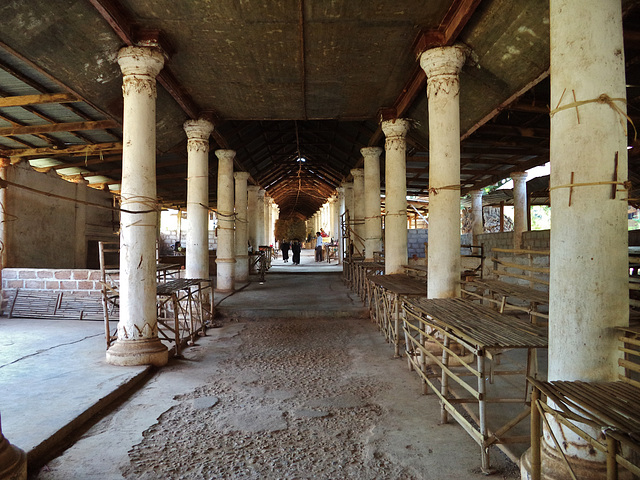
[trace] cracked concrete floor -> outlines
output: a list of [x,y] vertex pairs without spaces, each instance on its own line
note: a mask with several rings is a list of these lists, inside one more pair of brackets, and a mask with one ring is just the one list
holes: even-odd
[[[245,323],[229,322],[185,351],[185,359],[173,361],[158,372],[146,385],[90,429],[74,445],[32,477],[44,480],[65,479],[343,479],[414,479],[456,480],[486,477],[480,471],[479,448],[458,424],[439,425],[439,407],[435,396],[422,396],[419,379],[407,369],[406,361],[392,358],[393,351],[369,319],[306,318],[302,319],[268,319]],[[492,478],[519,479],[517,468],[497,451],[491,459],[497,472]]]

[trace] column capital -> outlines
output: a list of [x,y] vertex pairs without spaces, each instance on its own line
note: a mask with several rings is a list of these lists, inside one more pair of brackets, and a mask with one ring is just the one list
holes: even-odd
[[473,197],[483,196],[483,190],[473,190],[469,192],[473,199]]
[[387,140],[392,139],[404,139],[409,130],[411,126],[411,122],[406,119],[395,119],[391,120],[388,120],[381,122],[381,127],[384,134]]
[[222,160],[223,159],[232,160],[235,158],[236,152],[235,150],[221,149],[217,149],[219,150],[215,150],[215,154],[218,158]]
[[337,194],[338,195],[344,195],[345,188],[344,186],[340,186],[336,188]]
[[10,166],[11,164],[10,158],[6,157],[0,157],[0,168],[5,168]]
[[264,189],[259,188],[258,192],[257,193],[259,198],[265,198],[266,192]]
[[237,181],[247,181],[249,177],[249,173],[248,172],[240,171],[236,171],[238,172],[234,172],[234,179]]
[[382,154],[383,149],[379,147],[365,147],[360,149],[360,152],[363,157],[378,157]]
[[147,76],[155,78],[164,66],[164,56],[160,49],[151,47],[128,46],[120,49],[117,56],[117,60],[124,76],[133,75]]
[[260,188],[260,187],[256,185],[248,185],[247,187],[248,191],[253,193],[257,195]]
[[355,178],[354,179],[357,177],[363,177],[364,175],[364,170],[361,168],[355,168],[350,170],[351,175]]
[[191,119],[184,122],[183,127],[187,136],[188,140],[194,139],[207,141],[214,128],[213,124],[209,121],[205,119],[201,119],[193,120]]
[[421,67],[426,73],[428,80],[441,75],[447,76],[458,75],[464,64],[469,50],[465,45],[457,44],[452,46],[438,47],[427,50],[420,55],[420,63]]
[[521,181],[526,180],[527,176],[528,176],[527,172],[512,172],[510,175],[511,179],[515,182],[517,181]]

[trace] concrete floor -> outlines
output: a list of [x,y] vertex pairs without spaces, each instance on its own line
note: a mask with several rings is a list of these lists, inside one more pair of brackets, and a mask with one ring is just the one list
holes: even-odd
[[[341,478],[466,479],[481,478],[479,448],[458,424],[439,425],[439,406],[435,396],[422,396],[419,379],[407,369],[406,361],[392,358],[393,349],[364,314],[360,300],[342,284],[339,274],[330,271],[331,265],[318,265],[316,274],[301,269],[317,267],[303,258],[303,266],[287,266],[277,259],[263,286],[254,281],[232,295],[215,299],[225,319],[221,328],[212,329],[180,358],[156,372],[144,367],[113,367],[105,364],[101,322],[44,321],[0,319],[0,408],[3,431],[8,440],[27,451],[35,464],[47,461],[42,469],[29,471],[32,479],[78,479]],[[516,466],[497,451],[492,458],[497,478],[519,479]],[[74,444],[55,459],[48,458],[70,443]]]

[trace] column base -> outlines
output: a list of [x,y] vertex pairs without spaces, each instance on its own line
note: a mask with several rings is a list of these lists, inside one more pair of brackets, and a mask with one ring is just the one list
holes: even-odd
[[234,259],[230,259],[232,260],[216,258],[217,272],[217,282],[215,291],[221,293],[227,293],[235,291],[234,277],[236,260]]
[[147,338],[149,339],[125,340],[117,339],[113,345],[106,351],[106,362],[112,365],[127,366],[151,365],[160,367],[168,363],[168,348],[157,338]]
[[[544,440],[541,440],[541,480],[570,480],[571,476],[561,455],[558,454],[557,450],[548,446]],[[606,462],[596,462],[574,457],[568,459],[571,465],[573,471],[577,478],[581,480],[607,480],[606,466]],[[520,457],[521,480],[531,480],[531,447]],[[622,468],[619,471],[619,480],[631,480],[633,476]]]
[[239,283],[244,283],[248,282],[249,278],[249,259],[248,254],[244,256],[236,256],[235,273],[235,281]]
[[25,452],[10,443],[2,434],[0,429],[0,478],[6,480],[27,480],[27,457]]

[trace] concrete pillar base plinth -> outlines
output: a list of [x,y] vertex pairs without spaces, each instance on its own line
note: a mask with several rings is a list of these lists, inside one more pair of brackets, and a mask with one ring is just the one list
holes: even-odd
[[235,279],[235,271],[236,259],[225,259],[219,258],[216,259],[217,271],[217,283],[215,292],[224,293],[229,293],[234,291]]
[[151,365],[160,367],[168,363],[168,348],[157,338],[149,338],[147,339],[125,340],[118,339],[106,352],[106,362],[112,365],[125,366]]
[[27,457],[25,452],[10,443],[2,434],[0,429],[0,478],[7,480],[27,480]]
[[[570,480],[571,476],[562,457],[556,450],[549,447],[545,441],[541,441],[541,480]],[[606,480],[606,463],[602,462],[595,462],[579,458],[573,457],[569,459],[573,472],[579,480]],[[531,480],[531,449],[529,448],[520,459],[521,480]],[[619,480],[631,480],[632,476],[621,468],[619,474]]]

